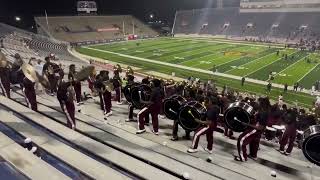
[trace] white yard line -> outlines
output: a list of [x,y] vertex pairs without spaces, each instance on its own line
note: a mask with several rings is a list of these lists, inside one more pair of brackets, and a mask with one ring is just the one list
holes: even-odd
[[310,54],[308,55],[304,57],[303,57],[294,63],[290,65],[276,74],[274,77],[278,76],[280,74],[291,67],[298,63],[305,58],[310,56]]
[[[87,47],[82,47],[91,50],[103,52],[120,56],[121,57],[129,58],[151,63],[163,65],[175,68],[179,68],[181,69],[194,71],[212,75],[214,75],[222,77],[229,78],[237,80],[241,80],[242,77],[233,75],[216,72],[214,72],[207,70],[200,69],[196,68],[188,67],[181,65],[169,63],[158,61],[153,60],[139,57],[132,56],[114,52]],[[263,85],[267,85],[268,83],[265,81],[258,80],[250,78],[245,79],[247,80],[245,81],[250,82],[257,84]],[[279,84],[273,84],[273,87],[282,88],[283,88],[283,85]],[[310,90],[307,90],[303,92],[310,95]],[[288,87],[289,90],[293,89],[293,87]],[[303,96],[305,95],[301,95],[299,96]],[[309,96],[304,96],[307,97]]]
[[299,82],[303,79],[310,73],[319,65],[320,65],[319,63],[317,64],[312,68],[303,76],[296,82]]
[[[282,60],[282,57],[281,57],[276,60],[268,64],[266,64],[266,65],[261,67],[250,73],[244,76],[246,77],[264,68],[280,60]],[[288,55],[289,56],[295,53],[295,52],[292,53]]]
[[[255,59],[254,60],[241,65],[239,66],[243,66],[242,67],[248,64],[250,64],[259,60],[260,59],[264,58],[273,54],[276,54],[274,53],[270,53],[272,54],[268,54],[262,57]],[[235,69],[231,69],[229,70],[223,73],[226,73]],[[226,63],[225,62],[225,64],[226,64]]]

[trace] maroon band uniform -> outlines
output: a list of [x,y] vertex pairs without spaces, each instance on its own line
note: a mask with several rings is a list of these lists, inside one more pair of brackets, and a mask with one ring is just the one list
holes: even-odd
[[25,98],[27,102],[28,107],[35,111],[37,111],[37,105],[35,89],[34,86],[35,88],[35,83],[31,81],[27,78],[25,77],[23,80],[23,91],[25,95]]
[[[248,127],[244,132],[239,135],[237,142],[237,146],[239,157],[241,161],[247,161],[248,156],[247,151],[247,145],[249,145],[250,152],[250,156],[254,158],[256,158],[259,147],[260,140],[262,133],[263,135],[263,130],[258,130],[254,128]],[[268,119],[268,112],[261,112],[257,113],[255,118],[256,122],[255,126],[266,126]]]
[[73,96],[74,96],[70,90],[71,87],[72,89],[72,86],[70,82],[62,82],[58,88],[57,97],[59,101],[61,108],[65,114],[67,119],[67,126],[72,129],[76,127],[75,116],[75,108],[73,100]]
[[10,98],[10,81],[9,76],[10,72],[8,68],[0,67],[0,88],[2,92],[2,93],[5,97]]
[[285,149],[285,147],[288,143],[288,146],[286,150],[286,153],[289,154],[291,153],[294,146],[294,143],[296,139],[297,135],[297,128],[298,124],[296,119],[295,112],[288,112],[286,116],[287,122],[286,128],[281,138],[279,143],[280,145],[280,152],[283,152]]
[[151,104],[145,107],[141,110],[139,112],[137,116],[138,120],[139,131],[140,130],[144,130],[145,128],[145,117],[149,115],[150,112],[152,119],[152,121],[153,129],[155,133],[158,133],[159,126],[158,123],[158,116],[160,112],[162,102],[161,101],[162,98],[161,89],[160,87],[154,87],[153,89],[152,87],[151,99],[150,97]]
[[207,142],[207,149],[210,151],[212,151],[213,147],[213,133],[215,129],[217,126],[217,120],[219,116],[219,107],[217,106],[212,106],[208,107],[205,117],[207,121],[211,121],[209,125],[204,125],[197,130],[196,131],[193,138],[192,145],[191,149],[197,149],[198,147],[199,140],[202,135],[206,134]]
[[74,89],[76,97],[77,104],[78,103],[82,102],[81,101],[81,82],[79,81],[75,81],[74,78],[74,74],[69,72],[68,77],[69,81],[73,81],[74,83]]

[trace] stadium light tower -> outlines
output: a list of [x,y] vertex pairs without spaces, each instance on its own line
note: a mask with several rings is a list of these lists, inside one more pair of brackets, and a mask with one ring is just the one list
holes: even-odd
[[19,22],[20,20],[21,22],[21,18],[19,16],[15,16],[15,21]]

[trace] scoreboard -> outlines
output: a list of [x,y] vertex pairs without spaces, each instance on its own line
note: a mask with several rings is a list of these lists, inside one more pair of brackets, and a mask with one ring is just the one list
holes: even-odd
[[96,13],[97,11],[97,5],[95,1],[78,1],[77,4],[77,11],[80,13],[93,13],[91,12]]

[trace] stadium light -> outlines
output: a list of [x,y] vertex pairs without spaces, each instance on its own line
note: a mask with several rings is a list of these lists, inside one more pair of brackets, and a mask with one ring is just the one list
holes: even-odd
[[19,16],[15,16],[15,21],[21,21],[21,18]]
[[150,19],[153,19],[154,18],[154,14],[150,14],[149,18],[150,16]]

